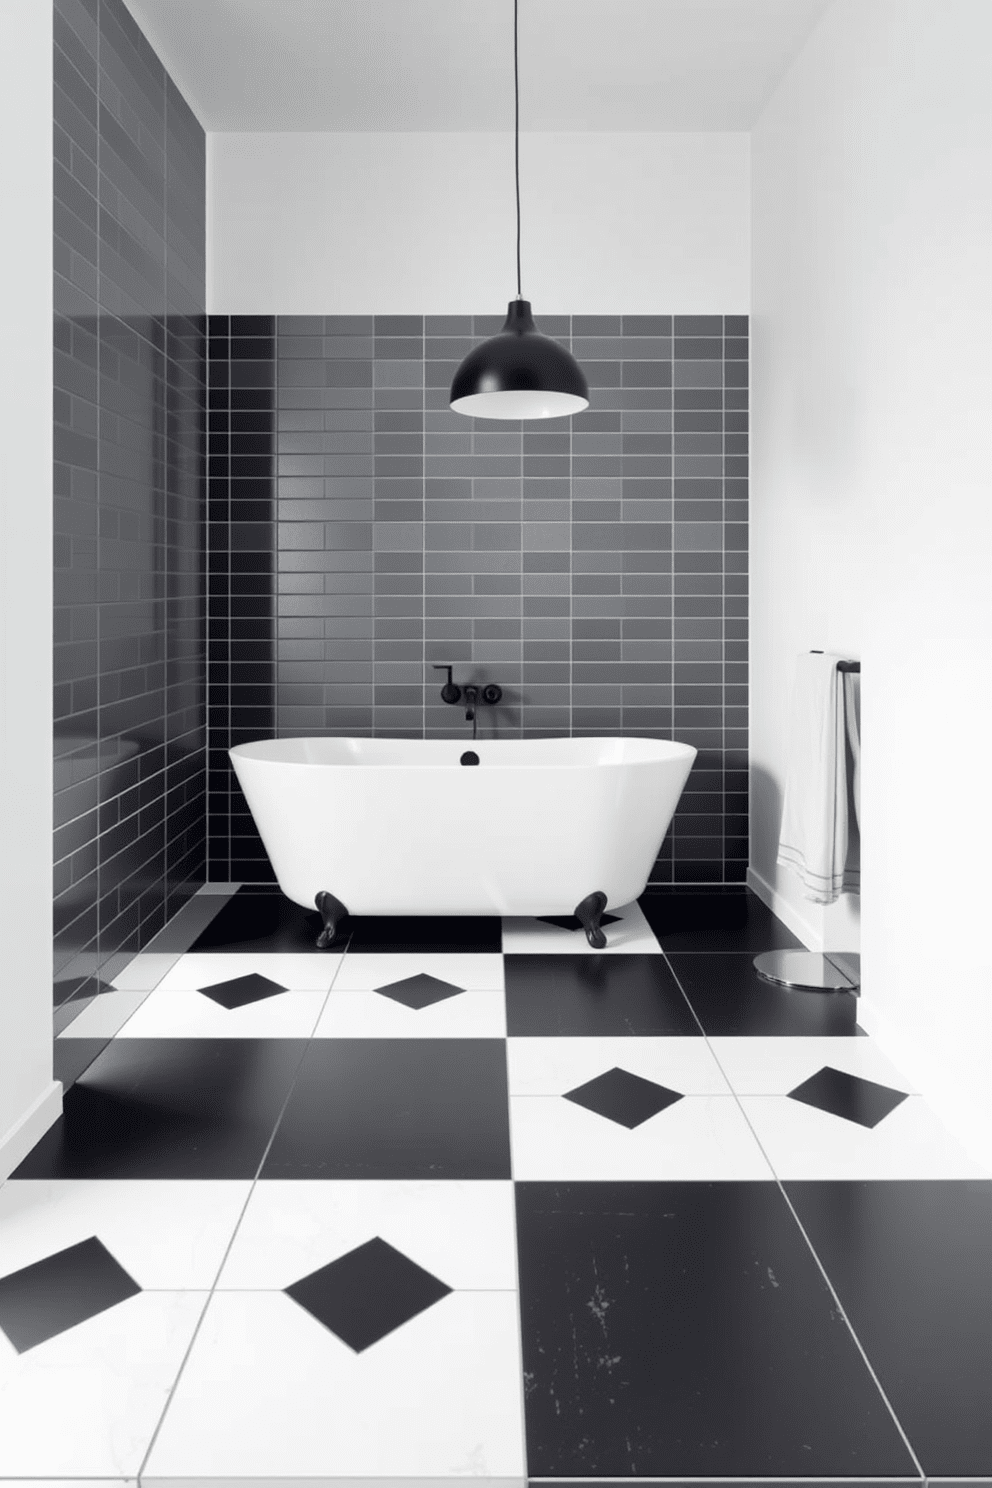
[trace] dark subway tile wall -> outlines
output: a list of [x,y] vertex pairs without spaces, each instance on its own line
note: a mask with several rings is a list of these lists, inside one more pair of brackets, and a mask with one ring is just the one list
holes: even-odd
[[543,316],[538,326],[571,345],[591,381],[591,408],[577,417],[538,425],[466,419],[448,409],[450,377],[470,346],[501,328],[500,316],[209,317],[209,877],[219,880],[269,881],[272,873],[227,759],[229,744],[261,737],[318,734],[467,738],[463,714],[441,703],[435,663],[453,663],[456,681],[499,681],[505,701],[481,714],[481,736],[630,734],[682,739],[700,754],[652,878],[658,883],[743,882],[747,858],[748,599],[747,572],[748,321],[746,316]]
[[121,0],[56,0],[54,11],[55,303],[55,987],[57,1028],[65,1025],[204,879],[206,793],[203,431],[205,394],[205,138],[202,130]]

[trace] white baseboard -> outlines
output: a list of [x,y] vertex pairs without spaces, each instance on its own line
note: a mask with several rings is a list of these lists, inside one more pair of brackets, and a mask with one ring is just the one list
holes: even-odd
[[747,870],[747,885],[762,901],[803,943],[808,950],[822,953],[824,948],[822,932],[808,923],[796,910],[794,906],[772,887],[756,870],[749,866]]
[[63,1088],[60,1081],[53,1080],[28,1110],[0,1140],[0,1183],[10,1175],[62,1113]]

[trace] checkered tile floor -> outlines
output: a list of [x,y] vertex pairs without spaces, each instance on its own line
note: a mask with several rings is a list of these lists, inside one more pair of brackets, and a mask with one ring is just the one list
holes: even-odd
[[0,1190],[0,1480],[184,1483],[433,1484],[665,1480],[992,1479],[992,1188],[859,1026],[851,993],[799,994],[758,980],[753,955],[797,942],[745,891],[658,893],[617,911],[605,953],[594,953],[569,925],[530,920],[351,920],[331,951],[314,949],[320,920],[271,891],[202,895],[59,1035],[56,1065],[68,1085],[63,1116]]

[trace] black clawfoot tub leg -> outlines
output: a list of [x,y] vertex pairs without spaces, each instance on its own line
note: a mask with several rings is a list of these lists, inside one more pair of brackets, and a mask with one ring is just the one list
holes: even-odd
[[327,948],[334,942],[340,921],[345,918],[348,912],[344,904],[332,894],[323,890],[315,896],[315,903],[323,918],[324,927],[315,944],[321,949]]
[[600,950],[606,947],[607,940],[599,922],[607,904],[607,895],[599,890],[585,897],[577,906],[573,913],[583,926],[589,945],[594,949]]

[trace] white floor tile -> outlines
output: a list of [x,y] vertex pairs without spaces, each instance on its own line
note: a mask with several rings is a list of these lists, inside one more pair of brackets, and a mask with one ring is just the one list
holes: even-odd
[[505,995],[500,988],[473,988],[421,1009],[413,1009],[373,990],[340,990],[336,984],[327,999],[315,1031],[315,1037],[394,1038],[489,1038],[506,1036]]
[[281,1289],[378,1236],[455,1289],[512,1290],[516,1287],[515,1231],[513,1185],[507,1181],[272,1181],[257,1182],[217,1285],[221,1289]]
[[144,951],[135,956],[112,981],[111,985],[120,990],[152,990],[172,968],[180,957],[181,952],[154,952]]
[[636,902],[617,908],[608,905],[607,913],[618,917],[618,922],[603,926],[608,943],[604,951],[596,952],[588,943],[584,931],[564,929],[544,923],[539,918],[503,917],[503,952],[514,954],[528,953],[567,954],[603,954],[618,953],[661,954],[661,948],[640,907]]
[[524,1478],[517,1301],[513,1292],[455,1292],[358,1354],[282,1292],[215,1292],[149,1458],[146,1479],[207,1476],[238,1478],[317,1476],[370,1479],[422,1477],[445,1484],[483,1477]]
[[275,981],[292,990],[329,990],[343,959],[342,953],[326,952],[319,956],[305,953],[215,953],[199,952],[184,954],[163,979],[156,990],[192,989],[256,973]]
[[773,1176],[733,1096],[688,1096],[631,1130],[560,1097],[512,1096],[510,1102],[512,1170],[516,1180],[766,1180]]
[[222,895],[226,898],[232,897],[243,885],[239,882],[209,882],[202,885],[197,892],[198,896]]
[[429,975],[461,987],[503,989],[504,983],[502,955],[496,953],[348,953],[334,983],[335,991],[370,989],[422,974]]
[[742,1094],[785,1094],[826,1066],[909,1093],[916,1093],[914,1088],[895,1068],[870,1038],[764,1037],[712,1037],[708,1041],[732,1088]]
[[148,990],[125,990],[104,992],[93,998],[71,1023],[59,1033],[58,1038],[111,1038],[117,1034],[150,994]]
[[151,993],[119,1032],[120,1038],[306,1038],[312,1035],[327,996],[326,990],[287,991],[241,1007],[229,1009],[197,991],[163,986]]
[[507,1040],[509,1094],[560,1096],[616,1066],[686,1095],[716,1094],[727,1095],[730,1088],[704,1038],[687,1037],[641,1038],[632,1037],[600,1038],[520,1037]]
[[209,1295],[204,1292],[145,1291],[20,1354],[0,1332],[0,1458],[6,1475],[34,1478],[128,1478],[138,1472]]
[[214,1282],[251,1187],[251,1181],[121,1180],[9,1180],[0,1189],[0,1274],[8,1274],[95,1235],[138,1284],[151,1290],[208,1289]]
[[920,1096],[910,1096],[871,1129],[783,1096],[741,1096],[741,1104],[778,1178],[822,1180],[834,1179],[966,1179],[988,1177],[950,1135]]

